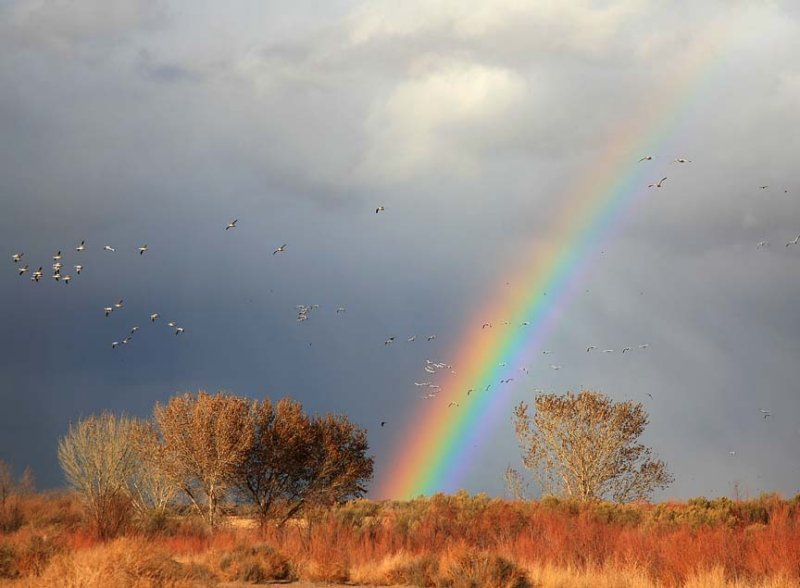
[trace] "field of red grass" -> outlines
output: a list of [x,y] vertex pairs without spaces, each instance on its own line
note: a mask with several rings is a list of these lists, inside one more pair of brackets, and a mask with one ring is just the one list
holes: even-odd
[[50,494],[17,498],[16,525],[2,525],[0,535],[0,584],[19,586],[154,586],[211,586],[225,582],[261,583],[276,580],[299,580],[356,584],[455,587],[631,587],[800,587],[800,501],[768,496],[746,501],[694,499],[684,503],[617,505],[606,503],[584,504],[553,499],[519,502],[461,494],[398,502],[358,501],[313,514],[282,527],[261,529],[244,524],[240,515],[212,533],[191,517],[176,515],[157,531],[145,532],[134,527],[111,541],[100,543],[84,525],[79,501],[71,494]]

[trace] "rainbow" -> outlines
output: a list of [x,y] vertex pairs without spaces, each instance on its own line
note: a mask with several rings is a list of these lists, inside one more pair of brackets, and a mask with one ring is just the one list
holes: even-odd
[[[537,355],[581,285],[587,269],[603,242],[608,239],[637,199],[644,194],[656,168],[638,161],[643,154],[666,154],[683,121],[723,55],[722,49],[737,27],[720,22],[706,34],[704,46],[694,49],[670,78],[625,127],[615,129],[603,152],[594,160],[590,168],[577,175],[582,179],[562,196],[560,209],[545,239],[537,238],[524,262],[510,275],[515,288],[502,287],[490,295],[491,303],[480,306],[479,313],[469,317],[459,340],[464,343],[450,356],[459,372],[441,386],[446,391],[433,402],[424,402],[401,431],[386,473],[373,493],[379,498],[409,499],[419,495],[456,491],[471,464],[471,448],[502,422],[506,427],[510,416],[509,397],[513,386],[497,386],[497,382],[527,363],[526,359]],[[481,329],[483,322],[498,324],[508,319],[514,327]],[[457,410],[448,407],[450,400],[461,404]]]

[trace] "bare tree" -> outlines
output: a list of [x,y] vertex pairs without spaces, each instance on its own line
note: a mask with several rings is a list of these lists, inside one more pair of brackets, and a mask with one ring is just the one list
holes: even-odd
[[219,506],[227,491],[233,483],[238,467],[245,458],[253,442],[253,424],[250,412],[251,401],[221,392],[212,395],[202,391],[197,394],[188,393],[174,397],[165,405],[157,404],[154,412],[156,424],[163,444],[162,466],[165,472],[179,489],[183,491],[211,527],[215,526]]
[[503,476],[507,492],[515,500],[525,500],[527,497],[527,490],[528,486],[522,474],[516,469],[509,465],[506,469]]
[[132,423],[131,440],[136,456],[136,464],[132,471],[128,484],[128,490],[134,508],[141,521],[152,521],[156,517],[163,517],[176,494],[177,488],[169,474],[173,469],[168,462],[169,457],[159,437],[155,424],[151,421],[138,420]]
[[305,414],[300,403],[285,398],[274,404],[268,399],[254,405],[252,414],[255,427],[254,441],[238,471],[237,487],[242,495],[256,504],[262,526],[270,519],[277,519],[281,524],[307,507],[331,504],[364,494],[366,482],[372,477],[373,459],[365,455],[368,448],[365,430],[353,424],[344,416],[334,415],[313,418]]
[[637,442],[648,422],[648,416],[642,405],[631,401],[617,403],[599,392],[583,391],[576,396],[570,392],[564,395],[546,394],[535,397],[535,414],[532,419],[528,413],[528,405],[523,402],[516,407],[514,416],[516,434],[521,446],[524,465],[531,470],[545,494],[554,494],[586,500],[606,498],[621,502],[648,498],[655,489],[667,487],[673,481],[664,462],[654,458],[651,449]]
[[135,466],[135,455],[130,440],[132,421],[124,416],[118,417],[110,413],[104,413],[98,416],[91,416],[70,427],[67,433],[60,441],[58,447],[58,458],[69,483],[77,490],[82,499],[90,521],[101,538],[113,537],[127,523],[130,513],[127,483]]
[[11,467],[4,461],[0,459],[0,533],[13,532],[20,528],[24,521],[24,515],[17,499],[21,492],[20,484],[15,483]]
[[3,460],[0,460],[0,508],[4,513],[8,499],[16,492],[16,486],[10,465]]
[[35,493],[36,489],[35,478],[32,468],[30,466],[26,466],[18,483],[18,491],[20,495],[29,495]]

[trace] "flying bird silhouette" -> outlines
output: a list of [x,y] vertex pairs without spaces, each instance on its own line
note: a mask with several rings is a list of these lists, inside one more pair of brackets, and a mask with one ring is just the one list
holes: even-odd
[[235,219],[228,223],[228,224],[225,228],[226,231],[233,228],[236,228],[238,221],[238,219]]

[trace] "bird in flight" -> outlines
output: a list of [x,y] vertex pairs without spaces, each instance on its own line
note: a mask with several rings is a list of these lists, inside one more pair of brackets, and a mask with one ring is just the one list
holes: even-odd
[[341,306],[339,306],[336,310],[336,314],[345,313],[346,311],[345,307]]
[[79,264],[77,265],[75,265],[74,268],[76,270],[76,274],[79,275],[83,269],[83,266]]
[[481,328],[483,329],[487,328],[491,328],[492,327],[491,323],[484,323]]
[[593,350],[596,350],[597,348],[596,346],[592,345],[588,347],[587,347],[586,351],[587,353]]
[[639,345],[639,348],[642,349],[647,349],[649,346],[648,342],[643,344]]
[[115,252],[115,248],[109,245],[104,245],[103,250],[111,252]]
[[85,251],[86,247],[85,245],[85,241],[82,240],[80,244],[75,248],[76,252],[81,252]]
[[763,185],[758,187],[763,190],[764,189],[766,189],[770,186],[766,185]]
[[119,341],[115,341],[111,343],[112,349],[114,349],[121,344],[120,343]]
[[786,243],[786,247],[788,247],[791,245],[798,245],[798,242],[800,242],[800,235],[798,235],[795,239]]
[[427,341],[429,342],[436,338],[436,335],[431,335],[427,337]]
[[451,401],[450,403],[449,401],[448,407],[454,407],[452,406],[459,407],[460,405],[459,403],[455,401]]
[[639,160],[639,162],[648,161],[652,160],[654,156],[650,155],[646,155]]
[[550,350],[544,350],[543,349],[542,354],[549,355],[547,354],[552,354],[552,351]]
[[33,273],[31,279],[33,281],[38,282],[39,280],[43,275],[43,270],[41,266],[40,265],[39,269],[34,272]]
[[769,246],[769,242],[763,240],[758,243],[757,244],[756,248],[764,248]]
[[151,322],[155,322],[157,318],[159,318],[160,315],[157,313],[151,313],[149,319],[150,317]]
[[601,352],[606,353],[610,353],[615,351],[612,349],[605,349]]
[[184,332],[184,328],[179,326],[177,327],[175,332],[176,336]]
[[650,188],[654,187],[659,188],[661,188],[664,181],[665,181],[669,178],[665,177],[664,177],[656,183],[649,184],[648,187]]
[[622,350],[623,355],[626,351],[629,351],[633,348],[629,347],[626,347],[622,349]]
[[53,260],[55,261],[59,261],[61,258],[62,260],[62,253],[60,250],[53,256]]
[[238,224],[238,219],[233,219],[225,228],[225,230],[230,230],[228,229],[236,228],[237,222]]
[[561,369],[561,367],[560,365],[556,365],[552,364],[550,365],[551,369],[556,370],[556,371]]
[[386,422],[387,421],[381,421],[380,426],[383,427],[385,426]]
[[650,393],[646,393],[648,397],[651,397],[649,398],[653,399],[653,395]]
[[18,263],[21,259],[23,257],[24,253],[20,252],[21,253],[15,253],[12,255],[12,259],[14,263]]
[[142,254],[148,250],[148,245],[146,244],[143,245],[138,248],[138,251],[141,256]]
[[133,326],[130,332],[130,335],[133,335],[137,330],[138,332],[139,328],[138,326]]
[[392,344],[395,340],[395,337],[393,336],[391,337],[389,337],[386,341],[385,339],[384,345],[388,345]]
[[276,255],[274,254],[285,252],[285,247],[286,249],[287,244],[284,244],[280,246],[273,251],[273,255]]
[[114,308],[112,307],[105,307],[104,310],[105,316],[108,317],[113,312]]
[[64,277],[63,275],[62,281],[67,285],[70,283],[71,279],[72,279],[70,275],[65,275]]
[[690,160],[683,158],[676,158],[676,159],[671,162],[674,163],[691,163],[691,160]]
[[120,309],[123,308],[124,304],[124,303],[123,299],[120,299],[117,303],[113,304],[116,309]]
[[418,387],[423,387],[430,386],[431,383],[429,382],[421,382],[423,383],[418,382],[414,382],[414,385]]
[[407,342],[414,342],[416,339],[416,335],[411,335],[407,340]]
[[736,451],[729,451],[728,453],[732,456],[735,456],[736,455]]
[[377,214],[382,211],[385,211],[385,207],[383,205],[379,205],[376,209],[376,214]]

